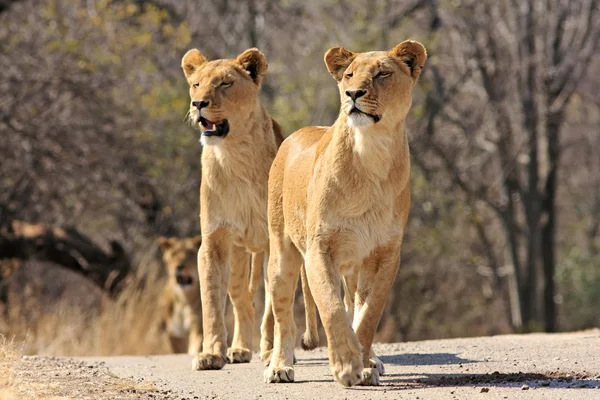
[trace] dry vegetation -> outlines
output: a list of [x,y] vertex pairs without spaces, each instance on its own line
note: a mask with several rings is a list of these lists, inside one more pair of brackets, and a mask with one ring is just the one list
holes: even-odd
[[[171,352],[168,337],[161,323],[160,295],[164,287],[164,277],[156,276],[134,279],[114,299],[102,292],[85,279],[73,273],[55,268],[45,270],[37,263],[27,263],[12,278],[12,287],[23,291],[9,293],[11,301],[0,324],[0,332],[12,340],[5,339],[7,351],[19,349],[19,354],[57,356],[95,356],[165,354]],[[44,293],[41,287],[51,281],[61,281],[64,286],[60,293]],[[302,304],[297,304],[297,324],[301,330],[304,323]],[[233,314],[229,303],[227,323],[229,331],[233,330]],[[254,345],[258,351],[259,339],[258,335],[260,319],[256,319]],[[262,315],[263,307],[260,300],[257,305],[257,315]],[[322,344],[326,335],[321,331]],[[261,286],[258,297],[263,295]]]
[[0,389],[8,387],[11,377],[13,373],[15,364],[21,353],[21,349],[13,339],[9,340],[7,337],[0,335]]
[[71,398],[84,399],[107,398],[134,399],[150,394],[153,399],[169,398],[158,392],[157,388],[152,384],[123,379],[116,376],[101,365],[88,364],[76,361],[45,357],[35,357],[21,356],[21,345],[17,345],[14,341],[8,341],[4,336],[0,336],[0,400],[34,399],[49,400]]
[[89,355],[159,354],[168,352],[169,349],[165,334],[160,329],[160,310],[158,304],[163,283],[157,278],[148,278],[135,280],[122,291],[116,299],[111,299],[78,276],[64,276],[68,272],[45,274],[44,278],[62,279],[69,282],[71,288],[56,298],[33,295],[39,282],[35,276],[27,274],[33,281],[19,286],[25,289],[23,294],[14,293],[11,297],[11,306],[7,311],[4,322],[6,331],[15,341],[20,342],[23,354],[60,355],[66,356]]
[[[597,0],[457,1],[401,0],[323,2],[316,0],[300,2],[221,0],[199,2],[192,0],[115,1],[95,0],[13,0],[0,3],[0,252],[0,333],[15,340],[24,354],[71,355],[145,354],[168,352],[166,338],[158,328],[158,298],[163,282],[155,244],[158,235],[190,236],[198,233],[199,148],[197,133],[184,124],[188,91],[179,66],[184,51],[197,46],[210,58],[230,57],[254,45],[266,53],[270,66],[262,88],[264,103],[287,135],[303,125],[332,123],[339,107],[335,84],[321,62],[326,48],[341,44],[355,51],[389,48],[408,37],[425,43],[430,57],[418,86],[408,124],[412,149],[412,210],[403,250],[403,263],[386,308],[377,340],[390,341],[496,334],[518,331],[580,329],[600,325],[600,168],[598,161],[600,110],[599,6]],[[82,262],[72,272],[61,269],[59,261],[34,250],[16,264],[4,232],[17,220],[57,227],[74,227],[108,255],[123,248],[133,272],[119,293],[107,291],[83,278],[98,265]],[[79,262],[81,254],[68,247],[66,252]]]

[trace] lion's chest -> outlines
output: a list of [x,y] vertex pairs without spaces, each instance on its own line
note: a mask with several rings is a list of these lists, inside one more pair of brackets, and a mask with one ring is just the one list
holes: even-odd
[[233,179],[226,181],[210,181],[210,187],[204,190],[206,199],[202,207],[207,207],[202,213],[203,218],[202,229],[204,234],[224,227],[228,229],[235,244],[248,248],[253,251],[264,251],[268,244],[267,209],[267,182],[259,184],[240,179]]
[[324,216],[315,236],[324,238],[331,243],[330,250],[333,262],[339,266],[347,264],[360,265],[372,252],[378,248],[387,246],[394,242],[400,242],[404,228],[398,218],[393,207],[386,204],[379,204],[356,216],[349,216],[339,212],[333,212]]
[[321,242],[320,247],[324,245],[328,248],[335,265],[339,266],[347,264],[359,265],[378,248],[399,244],[402,239],[409,204],[403,200],[408,194],[408,188],[394,179],[383,180],[378,182],[362,180],[359,185],[350,178],[345,181],[341,179],[332,180],[325,178],[320,180],[316,178],[313,187],[326,187],[330,190],[314,191],[312,195],[309,187],[308,202],[307,243]]

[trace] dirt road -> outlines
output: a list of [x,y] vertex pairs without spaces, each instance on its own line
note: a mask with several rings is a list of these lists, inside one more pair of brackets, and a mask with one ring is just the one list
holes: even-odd
[[[97,392],[87,394],[87,398],[241,399],[478,399],[600,399],[600,329],[583,332],[551,335],[539,334],[428,341],[377,345],[376,350],[387,367],[380,387],[357,387],[346,390],[334,382],[328,366],[326,349],[322,348],[309,352],[298,350],[295,371],[296,382],[291,384],[265,384],[262,378],[264,368],[256,354],[250,364],[227,365],[222,371],[190,371],[191,357],[186,355],[61,359],[29,358],[25,360],[43,371],[45,364],[64,362],[73,365],[84,374],[94,372],[91,385]],[[85,380],[77,381],[77,371],[73,371],[71,380],[77,383],[80,390],[74,397],[85,398]],[[69,392],[63,390],[59,395],[70,397]],[[61,382],[68,386],[68,379]]]

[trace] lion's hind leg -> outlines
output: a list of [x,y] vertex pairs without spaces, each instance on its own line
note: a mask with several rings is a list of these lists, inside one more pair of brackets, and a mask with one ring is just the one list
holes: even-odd
[[258,289],[262,272],[264,256],[264,253],[255,253],[257,252],[251,254],[251,267],[249,287],[250,294],[252,299],[254,300],[255,295]]
[[269,289],[271,296],[275,321],[274,330],[274,346],[269,365],[264,374],[265,382],[269,383],[294,382],[294,371],[293,366],[296,329],[293,312],[294,296],[302,263],[301,255],[292,243],[275,243],[280,241],[272,240],[268,271],[269,277]]
[[273,349],[274,333],[274,319],[272,305],[271,294],[269,289],[268,268],[268,256],[267,258],[267,263],[264,267],[264,286],[265,294],[264,307],[264,312],[261,324],[260,356],[265,365],[268,366],[270,361]]
[[354,266],[350,266],[348,272],[344,274],[343,280],[344,298],[344,303],[348,317],[352,322],[354,318],[355,296],[357,288],[358,274],[358,268]]
[[315,348],[319,345],[319,338],[317,320],[317,310],[315,302],[308,283],[308,279],[306,275],[306,269],[304,265],[301,266],[301,283],[305,308],[305,331],[301,337],[301,345],[304,350],[311,350]]
[[169,334],[169,340],[173,353],[183,353],[187,352],[188,348],[188,340],[189,339],[176,336]]
[[231,261],[231,268],[228,291],[233,307],[235,324],[231,347],[226,352],[231,363],[243,363],[250,362],[252,355],[252,335],[254,323],[254,316],[255,312],[248,282],[249,269],[248,254],[244,248],[240,247],[234,246],[232,250]]
[[188,344],[187,350],[188,354],[194,355],[201,351],[202,341],[202,335],[201,330],[196,327],[192,327],[192,329],[189,335]]

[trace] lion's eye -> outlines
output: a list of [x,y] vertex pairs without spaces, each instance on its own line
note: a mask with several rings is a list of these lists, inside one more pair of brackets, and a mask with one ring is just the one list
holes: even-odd
[[375,76],[375,79],[384,79],[390,76],[391,74],[391,72],[382,72],[384,71],[380,72]]
[[348,79],[353,77],[353,73],[347,73],[346,75],[345,73],[345,78],[346,78]]
[[220,87],[225,88],[232,86],[232,83],[234,82],[225,82],[225,81],[220,84]]
[[198,88],[199,87],[199,83],[195,83],[194,82],[193,87]]

